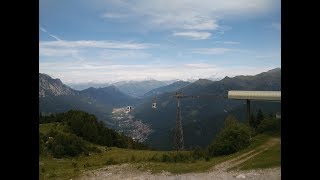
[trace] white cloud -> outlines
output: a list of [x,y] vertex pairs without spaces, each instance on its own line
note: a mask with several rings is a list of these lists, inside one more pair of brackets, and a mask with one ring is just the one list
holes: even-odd
[[201,54],[215,55],[219,54],[223,54],[227,52],[233,51],[232,49],[226,48],[198,48],[194,49],[191,51],[192,53]]
[[215,20],[210,20],[212,21],[204,21],[200,22],[202,21],[195,22],[192,24],[185,24],[183,28],[185,29],[198,30],[216,30],[219,26],[216,22]]
[[78,51],[74,49],[62,49],[46,48],[40,48],[39,53],[40,56],[52,56],[50,57],[55,56],[72,56],[78,53]]
[[177,0],[141,0],[139,1],[108,1],[108,5],[111,5],[112,9],[110,8],[108,13],[105,14],[104,18],[112,18],[122,16],[122,15],[110,13],[111,10],[116,9],[120,9],[128,14],[127,17],[135,17],[140,20],[143,18],[143,22],[153,29],[172,29],[179,30],[183,29],[200,30],[216,30],[219,26],[217,23],[218,20],[231,16],[237,18],[250,16],[255,17],[268,12],[280,4],[279,0],[201,0],[183,0],[185,1]]
[[102,41],[86,40],[72,41],[60,40],[58,41],[40,41],[40,48],[43,47],[51,47],[70,48],[88,48],[90,47],[95,48],[114,49],[145,49],[151,47],[151,44],[137,43],[126,42],[112,41]]
[[40,64],[40,72],[49,74],[61,79],[65,83],[83,83],[92,81],[97,82],[113,82],[127,80],[144,80],[149,79],[166,80],[179,79],[183,80],[203,78],[209,78],[216,74],[218,79],[227,76],[232,77],[238,75],[252,75],[272,69],[273,67],[240,66],[222,67],[212,64],[198,63],[200,64],[195,63],[175,65],[144,65],[142,64],[132,65],[98,63],[82,63],[82,64],[71,62],[65,62],[51,63],[45,62]]
[[107,49],[109,50],[103,50],[98,53],[97,58],[98,59],[105,59],[106,57],[111,60],[125,60],[136,61],[147,60],[152,57],[152,55],[148,53],[141,50],[125,50],[121,49],[115,50],[111,50]]
[[191,31],[187,31],[185,32],[175,32],[174,31],[173,36],[181,36],[189,38],[195,40],[199,40],[208,39],[211,35],[211,33],[207,32]]

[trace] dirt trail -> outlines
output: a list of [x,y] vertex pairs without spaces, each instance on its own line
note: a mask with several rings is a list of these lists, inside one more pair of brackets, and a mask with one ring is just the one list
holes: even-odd
[[255,149],[241,155],[234,158],[230,160],[225,161],[217,165],[212,168],[214,170],[227,171],[227,170],[237,166],[238,165],[246,161],[263,152],[267,150],[274,145],[279,142],[280,142],[280,139],[278,138],[272,138],[266,143]]
[[111,180],[157,180],[196,180],[201,179],[206,180],[213,179],[222,180],[245,179],[268,180],[281,180],[281,169],[280,167],[268,169],[251,170],[243,171],[236,171],[238,170],[229,171],[227,170],[238,165],[257,155],[266,150],[281,140],[277,138],[273,138],[266,143],[259,147],[254,150],[250,151],[230,160],[221,163],[216,165],[210,169],[206,172],[194,173],[176,174],[172,174],[168,172],[164,172],[156,174],[153,174],[149,171],[140,171],[129,164],[115,165],[88,172],[83,176],[78,179],[81,180],[98,180],[102,179]]

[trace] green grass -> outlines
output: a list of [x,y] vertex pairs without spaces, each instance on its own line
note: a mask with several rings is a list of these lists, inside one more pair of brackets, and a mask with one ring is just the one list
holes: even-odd
[[40,124],[39,127],[39,132],[43,133],[44,134],[50,133],[48,132],[52,129],[62,132],[64,132],[64,131],[66,128],[66,126],[59,123],[47,123],[43,124]]
[[48,123],[44,124],[40,124],[39,127],[39,131],[42,133],[47,134],[50,130],[54,128],[55,124],[56,123]]
[[[159,157],[166,153],[171,153],[164,151],[158,151],[138,150],[124,149],[112,147],[111,148],[105,147],[100,146],[100,149],[107,149],[101,153],[93,153],[89,156],[81,156],[74,158],[70,158],[56,159],[49,155],[47,156],[40,156],[40,179],[49,179],[58,177],[62,179],[69,179],[75,177],[79,175],[86,170],[90,170],[99,168],[104,166],[113,164],[132,163],[137,163],[150,161],[150,160],[155,154]],[[76,166],[73,165],[76,163]],[[44,172],[41,170],[44,169]]]
[[280,143],[278,143],[274,145],[267,150],[257,155],[245,162],[239,165],[238,168],[242,170],[252,169],[263,168],[269,168],[274,167],[281,166],[281,148]]
[[253,138],[251,144],[246,148],[236,153],[230,155],[224,156],[214,157],[209,160],[209,161],[204,160],[200,160],[192,162],[182,163],[175,163],[153,162],[147,162],[141,163],[138,165],[135,166],[145,170],[149,170],[153,173],[159,173],[157,172],[167,171],[174,174],[178,174],[192,172],[202,172],[206,171],[215,165],[219,163],[236,157],[257,148],[262,145],[266,142],[271,138],[269,135],[261,134]]
[[192,172],[201,172],[207,170],[215,165],[228,159],[230,157],[226,156],[223,156],[219,157],[213,158],[208,161],[204,160],[198,160],[189,162],[181,163],[174,163],[166,162],[168,163],[162,162],[145,162],[138,165],[135,166],[140,168],[145,170],[149,170],[153,173],[158,173],[163,171],[167,171],[174,174],[178,174]]
[[[252,150],[265,143],[271,137],[267,135],[258,135],[252,139],[251,145],[247,148],[239,152],[226,156],[221,156],[212,158],[206,161],[205,159],[197,160],[193,160],[186,162],[177,163],[171,162],[160,162],[163,154],[171,154],[176,152],[170,151],[160,151],[140,150],[124,149],[112,147],[107,147],[94,145],[103,151],[100,153],[95,153],[91,152],[89,156],[82,155],[78,157],[70,158],[56,159],[47,153],[40,155],[39,170],[41,180],[48,179],[69,179],[77,177],[86,171],[100,168],[108,165],[115,164],[129,163],[134,165],[136,168],[144,170],[150,170],[154,173],[165,171],[177,174],[181,173],[206,171],[215,165],[219,163],[238,156]],[[267,166],[260,162],[266,160],[269,156],[273,156],[275,153],[272,148],[271,151],[256,157],[260,163],[251,165],[252,166],[256,167]],[[57,126],[51,123],[49,124],[40,124],[40,132],[45,134],[49,132],[51,128]],[[270,159],[270,163],[274,160],[277,165],[277,159]],[[182,151],[183,154],[189,154],[189,151]],[[243,165],[243,168],[251,167],[248,165]],[[62,130],[62,125],[56,130]]]

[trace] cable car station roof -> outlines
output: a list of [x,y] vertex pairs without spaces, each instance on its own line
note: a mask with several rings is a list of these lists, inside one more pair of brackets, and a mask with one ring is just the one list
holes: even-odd
[[260,100],[277,101],[281,101],[281,91],[246,91],[234,90],[230,90],[232,91],[228,91],[228,98],[231,99],[240,99],[247,100],[245,99],[252,100]]

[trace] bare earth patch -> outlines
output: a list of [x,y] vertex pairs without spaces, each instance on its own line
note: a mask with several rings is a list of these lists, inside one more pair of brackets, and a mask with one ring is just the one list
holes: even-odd
[[143,172],[136,169],[132,167],[128,164],[119,165],[111,166],[97,170],[93,171],[78,179],[83,180],[87,179],[90,180],[98,180],[102,179],[111,180],[165,180],[169,179],[170,180],[196,180],[201,179],[206,180],[213,179],[222,180],[245,179],[268,180],[281,180],[281,168],[264,169],[243,171],[229,171],[231,172],[217,170],[209,171],[210,172],[193,173],[179,174],[179,175],[168,173],[170,172],[165,172],[157,174],[151,174],[151,172]]

